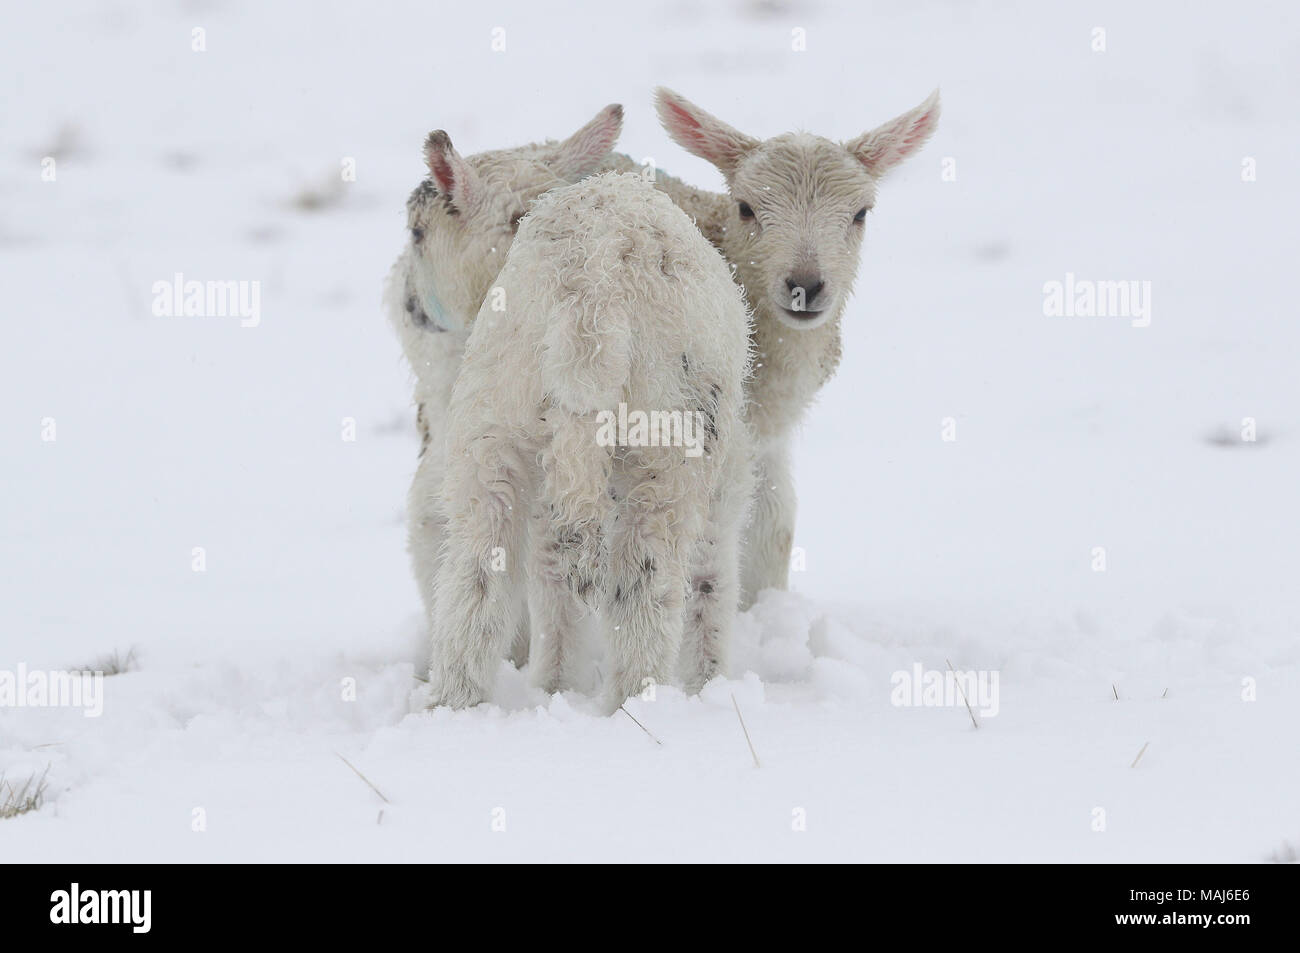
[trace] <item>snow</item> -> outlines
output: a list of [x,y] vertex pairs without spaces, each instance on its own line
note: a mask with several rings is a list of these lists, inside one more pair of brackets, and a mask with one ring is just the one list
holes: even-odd
[[[0,365],[0,670],[79,668],[134,648],[134,669],[105,679],[102,718],[65,708],[0,708],[0,772],[13,781],[49,769],[46,805],[0,824],[5,861],[455,860],[1264,861],[1300,842],[1299,415],[1293,282],[1300,78],[1296,8],[1261,2],[1230,18],[1211,5],[728,2],[720,5],[213,3],[194,5],[87,3],[6,7],[0,18],[0,283],[6,299]],[[649,95],[666,84],[749,133],[769,136],[796,126],[846,139],[915,105],[940,84],[945,108],[936,139],[883,185],[846,329],[845,362],[805,425],[797,461],[804,570],[739,620],[733,672],[692,699],[668,687],[611,718],[598,717],[583,691],[547,699],[504,662],[493,705],[467,712],[421,711],[419,602],[407,567],[401,512],[417,449],[407,375],[378,305],[380,283],[403,240],[403,199],[419,179],[422,137],[444,127],[463,154],[571,132],[608,101],[628,110],[620,149],[709,188],[721,179],[656,129]],[[955,669],[998,673],[999,711],[975,729],[964,706],[891,705],[893,672]],[[1078,279],[1151,281],[1152,322],[1043,315],[1043,284]],[[152,315],[152,284],[187,279],[261,281],[261,321]],[[55,151],[57,180],[41,181],[41,158]],[[792,28],[807,29],[807,52],[791,51]],[[350,156],[357,181],[336,185]],[[1238,439],[1248,416],[1260,439]]]

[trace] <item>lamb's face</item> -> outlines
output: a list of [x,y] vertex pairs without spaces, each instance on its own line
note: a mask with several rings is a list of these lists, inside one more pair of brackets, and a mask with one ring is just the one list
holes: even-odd
[[432,132],[424,144],[429,176],[412,194],[408,202],[412,291],[407,310],[419,307],[435,329],[461,331],[469,326],[493,286],[523,216],[534,199],[553,188],[576,181],[595,171],[608,156],[621,128],[622,107],[612,104],[563,142],[552,141],[479,154],[466,159],[458,155],[445,131]]
[[756,306],[763,298],[777,318],[792,328],[811,329],[827,321],[849,294],[857,271],[867,214],[875,202],[876,181],[843,146],[808,134],[788,134],[762,143],[744,156],[730,178],[729,190],[734,202],[727,231],[740,239],[732,246],[741,279]]
[[922,105],[842,145],[804,133],[787,134],[763,141],[744,134],[663,87],[656,92],[656,108],[668,135],[690,152],[713,163],[724,174],[734,205],[724,247],[756,310],[774,314],[785,326],[804,330],[817,327],[839,313],[855,279],[866,217],[875,201],[876,183],[888,170],[918,150],[935,130],[939,113],[937,89]]

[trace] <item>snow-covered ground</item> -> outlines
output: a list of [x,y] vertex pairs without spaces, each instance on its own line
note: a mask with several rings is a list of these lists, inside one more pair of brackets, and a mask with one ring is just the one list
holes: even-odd
[[[76,668],[134,649],[132,670],[105,679],[102,717],[64,708],[0,708],[0,771],[10,784],[49,770],[44,807],[0,823],[0,858],[6,860],[527,860],[1264,861],[1300,847],[1300,395],[1294,263],[1300,194],[1300,18],[1294,4],[991,4],[728,0],[722,3],[207,3],[6,4],[0,16],[0,327],[0,671]],[[734,671],[694,699],[667,688],[629,712],[598,718],[584,693],[546,699],[504,663],[494,705],[462,713],[420,711],[418,598],[407,567],[401,509],[417,453],[407,375],[378,303],[381,280],[403,241],[403,199],[421,176],[419,144],[431,128],[446,128],[463,153],[567,134],[609,101],[628,110],[621,149],[706,187],[720,176],[667,141],[649,107],[654,85],[667,84],[750,134],[800,128],[846,139],[944,90],[937,137],[883,186],[846,327],[845,363],[804,428],[798,462],[802,572],[740,620]],[[260,281],[260,321],[154,316],[152,286],[180,272],[189,279]],[[947,668],[997,673],[999,712],[974,730],[964,706],[895,706],[893,673]],[[1150,281],[1151,321],[1044,315],[1044,283],[1076,279]]]

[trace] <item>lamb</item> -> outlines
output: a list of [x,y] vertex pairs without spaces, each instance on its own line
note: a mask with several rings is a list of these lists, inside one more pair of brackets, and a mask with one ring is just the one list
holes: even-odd
[[[915,154],[935,131],[940,113],[938,89],[916,108],[842,145],[807,133],[789,133],[762,141],[741,133],[668,89],[656,90],[656,109],[669,136],[689,152],[709,161],[723,173],[729,192],[725,195],[699,190],[657,171],[654,183],[695,220],[703,235],[727,257],[754,313],[754,370],[747,388],[747,419],[754,437],[757,490],[744,546],[741,609],[748,608],[762,588],[786,589],[795,518],[795,498],[790,470],[790,446],[793,430],[821,387],[834,373],[841,357],[840,320],[858,269],[866,216],[875,204],[878,180],[905,159]],[[603,167],[626,172],[639,168],[627,156],[613,156]]]
[[[501,652],[518,626],[522,591],[532,590],[535,679],[552,690],[564,684],[566,656],[583,613],[596,609],[606,629],[613,663],[604,698],[609,712],[650,683],[666,683],[679,667],[688,688],[696,689],[722,668],[738,595],[738,545],[750,495],[750,448],[742,411],[751,332],[747,307],[722,258],[671,200],[634,175],[604,174],[546,193],[525,217],[496,282],[499,310],[489,299],[476,316],[450,400],[443,502],[448,542],[437,577],[430,677],[433,704],[467,708],[488,696]],[[659,410],[683,422],[676,447],[624,426],[633,413]]]
[[[443,477],[447,408],[473,318],[493,285],[528,203],[549,189],[582,179],[607,158],[622,127],[622,107],[613,103],[566,140],[529,145],[461,158],[442,129],[429,134],[423,152],[430,176],[415,189],[407,202],[409,242],[389,273],[384,295],[385,307],[415,376],[415,399],[421,444],[419,464],[408,496],[408,544],[427,619],[434,618],[433,590],[445,528],[437,503]],[[511,651],[520,663],[528,650],[527,613],[523,613]]]

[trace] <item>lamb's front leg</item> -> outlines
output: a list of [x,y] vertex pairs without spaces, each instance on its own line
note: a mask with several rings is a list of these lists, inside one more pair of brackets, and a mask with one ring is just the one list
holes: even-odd
[[516,630],[523,578],[518,569],[525,537],[521,500],[527,500],[526,473],[517,450],[495,437],[485,436],[471,443],[472,452],[450,458],[443,497],[450,519],[445,553],[439,568],[435,596],[436,612],[430,658],[432,704],[464,709],[485,700],[490,691],[497,666]]
[[783,444],[764,451],[758,458],[755,469],[756,487],[753,507],[745,534],[742,558],[741,610],[749,609],[762,589],[770,588],[783,590],[787,588],[795,521],[796,502],[787,447]]
[[719,476],[710,506],[707,524],[693,554],[685,615],[680,671],[687,691],[696,694],[715,675],[726,674],[733,623],[738,606],[740,583],[740,542],[745,518],[753,491],[752,474],[747,453],[733,452]]

